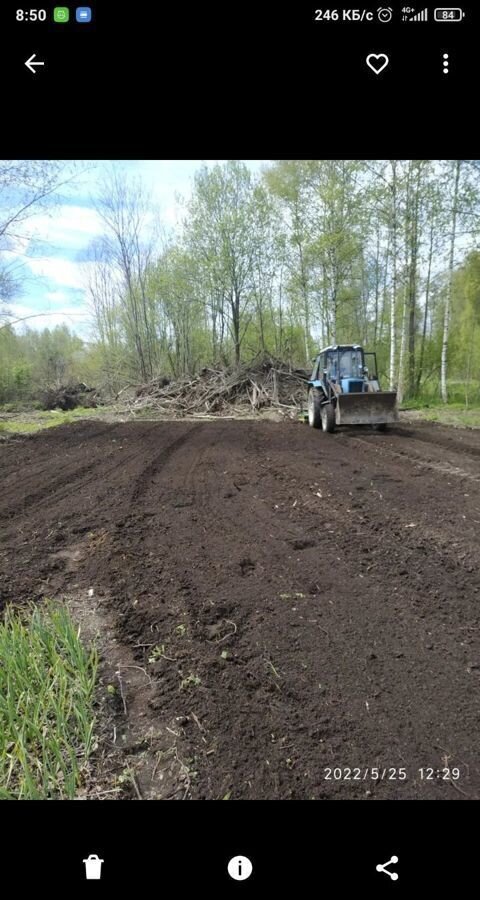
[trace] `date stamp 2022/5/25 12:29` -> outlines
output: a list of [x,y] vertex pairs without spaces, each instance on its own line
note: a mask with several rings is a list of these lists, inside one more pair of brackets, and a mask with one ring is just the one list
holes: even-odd
[[371,766],[348,767],[337,766],[323,768],[323,780],[346,781],[405,781],[413,777],[421,781],[456,781],[460,780],[462,774],[459,767],[437,766],[427,766],[419,767],[410,772],[406,767],[385,766],[387,767]]

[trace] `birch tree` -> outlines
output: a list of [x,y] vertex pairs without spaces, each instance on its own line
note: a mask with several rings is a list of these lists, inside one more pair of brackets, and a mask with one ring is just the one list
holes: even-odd
[[127,332],[134,344],[139,371],[144,382],[153,376],[156,362],[155,309],[147,292],[147,276],[153,262],[154,240],[151,230],[152,210],[150,199],[140,182],[130,182],[114,168],[104,180],[94,205],[106,229],[105,243],[117,280],[121,286],[121,296]]
[[223,166],[217,165],[210,171],[204,166],[195,177],[193,196],[189,208],[189,218],[186,225],[187,241],[192,254],[200,257],[210,290],[227,305],[229,315],[228,324],[233,342],[235,363],[239,365],[242,343],[251,318],[251,305],[259,238],[259,208],[257,204],[251,173],[243,163],[233,160]]
[[455,251],[457,231],[457,225],[459,209],[459,189],[462,160],[455,160],[451,162],[453,187],[452,192],[451,225],[448,271],[448,284],[445,304],[441,360],[441,396],[444,403],[448,403],[447,375],[448,355],[448,344],[450,323],[452,292]]

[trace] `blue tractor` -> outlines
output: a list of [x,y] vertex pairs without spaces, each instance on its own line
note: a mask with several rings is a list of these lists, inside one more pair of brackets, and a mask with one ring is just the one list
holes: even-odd
[[395,391],[382,391],[377,372],[376,353],[366,353],[361,346],[352,344],[330,346],[323,349],[314,361],[314,368],[308,384],[308,422],[311,427],[320,428],[326,432],[334,432],[335,426],[348,425],[371,425],[383,431],[388,424],[398,422],[397,396]]

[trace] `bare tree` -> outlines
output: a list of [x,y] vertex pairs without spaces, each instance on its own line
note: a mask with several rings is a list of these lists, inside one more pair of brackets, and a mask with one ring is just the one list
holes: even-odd
[[133,341],[140,375],[144,381],[152,377],[155,369],[155,310],[147,291],[148,275],[153,260],[154,240],[152,233],[153,210],[149,196],[139,180],[130,181],[117,170],[112,170],[104,180],[94,205],[106,228],[105,245],[120,288],[127,332]]
[[[18,242],[28,237],[27,222],[40,213],[48,212],[53,213],[59,198],[59,191],[77,178],[86,167],[82,164],[53,160],[0,160],[0,304],[11,302],[19,290],[24,279],[24,268],[17,256],[11,256]],[[7,319],[11,314],[9,310],[0,305],[0,316]]]

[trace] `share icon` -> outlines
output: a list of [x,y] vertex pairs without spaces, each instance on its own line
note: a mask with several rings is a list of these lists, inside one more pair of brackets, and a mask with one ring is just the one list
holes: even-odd
[[392,864],[398,864],[398,856],[392,856],[390,860],[383,864],[377,864],[376,869],[377,872],[383,872],[390,876],[391,880],[395,881],[399,879],[398,873],[394,872],[390,872],[387,867]]

